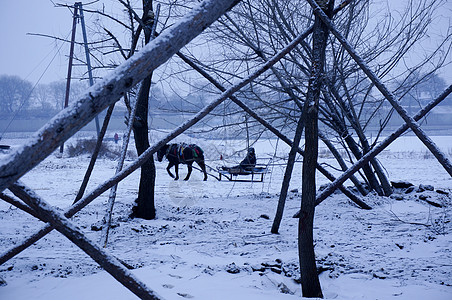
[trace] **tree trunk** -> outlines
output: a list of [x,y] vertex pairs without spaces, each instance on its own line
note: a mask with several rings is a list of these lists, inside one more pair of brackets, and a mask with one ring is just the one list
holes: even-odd
[[[141,167],[141,171],[138,196],[132,214],[133,217],[141,218],[150,220],[155,218],[155,209],[154,196],[156,171],[153,156],[150,157]],[[139,121],[135,122],[133,127],[136,146],[138,155],[141,155],[145,150],[149,148],[148,127],[147,119],[149,90],[151,82],[151,75],[143,81],[137,101],[137,118]]]
[[[303,297],[316,297],[323,298],[322,292],[316,266],[315,258],[313,232],[313,225],[316,202],[316,169],[318,154],[318,112],[320,93],[322,82],[322,74],[324,69],[326,44],[328,35],[328,30],[318,17],[315,18],[313,37],[313,60],[311,68],[307,97],[305,105],[307,109],[304,109],[305,117],[305,156],[303,161],[302,178],[302,194],[298,232],[298,240],[299,256]],[[334,4],[334,0],[326,1],[318,1],[323,10],[328,10],[327,14],[331,15]]]
[[318,143],[317,134],[318,124],[317,116],[318,112],[315,105],[309,107],[305,120],[305,156],[303,160],[302,181],[302,193],[301,214],[299,220],[298,240],[299,256],[303,297],[316,297],[323,298],[323,296],[317,272],[314,249],[313,230],[313,225],[315,209],[316,185],[315,176],[316,170],[315,165],[317,161],[318,149]]
[[[153,156],[149,156],[151,157],[141,166],[141,170],[138,197],[132,212],[132,217],[135,217],[150,220],[155,218],[155,207],[154,196],[156,171]],[[149,94],[151,85],[152,73],[144,79],[140,87],[137,100],[137,110],[133,125],[134,136],[138,155],[142,154],[150,147],[148,133],[148,120]],[[145,41],[147,45],[153,36],[152,29],[154,22],[152,7],[152,1],[143,1],[144,10],[143,17],[143,22],[146,26],[144,27]]]

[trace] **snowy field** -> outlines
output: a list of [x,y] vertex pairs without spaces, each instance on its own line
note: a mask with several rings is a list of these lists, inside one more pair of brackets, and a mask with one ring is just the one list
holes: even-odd
[[[157,170],[156,199],[157,219],[150,221],[127,218],[137,194],[139,174],[135,172],[119,184],[113,220],[107,251],[134,267],[133,273],[164,299],[300,299],[297,241],[297,220],[292,217],[300,205],[301,163],[296,166],[279,235],[270,233],[284,170],[284,158],[287,148],[275,141],[267,141],[254,145],[260,162],[271,162],[263,183],[253,183],[218,181],[211,177],[203,183],[201,172],[194,170],[188,182],[172,180],[166,173],[166,162],[156,162]],[[314,226],[315,248],[323,293],[326,299],[452,299],[452,240],[451,236],[452,178],[415,138],[405,135],[379,157],[391,181],[406,180],[416,185],[414,191],[397,190],[394,197],[367,196],[363,200],[374,208],[369,211],[360,209],[339,193],[332,195],[317,207]],[[0,267],[0,278],[7,283],[0,287],[0,299],[110,299],[137,299],[134,295],[104,271],[82,251],[57,232],[53,232]],[[89,156],[70,158],[55,153],[23,177],[23,181],[48,202],[62,209],[70,206],[77,192],[89,161]],[[43,223],[0,200],[0,254],[41,228]],[[98,224],[104,215],[108,191],[76,215],[73,220],[91,240],[99,242],[101,232],[92,230],[92,225]],[[241,146],[228,142],[195,141],[205,149],[208,165],[213,167],[237,163],[243,153],[232,153]],[[101,158],[95,168],[88,192],[114,174],[117,161]],[[432,137],[451,160],[452,152],[452,137]],[[336,165],[326,153],[320,159],[321,164]],[[24,140],[7,138],[1,141],[15,146]],[[433,190],[417,190],[420,184],[434,186]],[[322,175],[318,175],[318,186],[328,182]],[[183,165],[180,171],[182,179],[187,171]],[[226,158],[226,162],[217,160],[220,154]],[[426,199],[442,207],[433,206]],[[193,141],[183,136],[180,140]]]

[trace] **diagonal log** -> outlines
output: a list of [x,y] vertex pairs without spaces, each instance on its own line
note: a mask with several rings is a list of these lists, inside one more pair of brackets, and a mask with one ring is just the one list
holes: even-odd
[[139,52],[119,66],[101,81],[95,84],[79,97],[77,101],[57,115],[47,124],[31,137],[29,141],[1,161],[0,172],[0,192],[17,180],[49,155],[58,147],[90,121],[108,106],[118,101],[127,91],[147,77],[151,72],[164,63],[173,55],[198,35],[207,27],[239,1],[235,0],[206,0],[195,7],[182,19],[147,45]]
[[[110,190],[106,213],[102,221],[102,232],[100,242],[103,245],[104,249],[107,245],[110,227],[111,227],[111,223],[113,211],[114,204],[115,202],[118,184],[115,184]],[[129,115],[129,120],[126,133],[125,138],[123,138],[123,142],[121,151],[121,155],[116,168],[115,173],[116,174],[122,170],[126,156],[129,142],[133,125],[135,119],[138,101],[136,101]]]
[[56,229],[84,251],[86,253],[117,280],[141,299],[162,299],[155,292],[150,289],[121,264],[119,261],[93,242],[86,238],[82,231],[79,229],[61,213],[52,208],[47,202],[42,199],[31,190],[22,184],[16,184],[10,186],[9,188],[14,194],[22,199],[41,216],[45,220],[53,225]]
[[433,141],[421,128],[414,118],[410,117],[405,109],[396,101],[394,96],[386,87],[377,76],[357,53],[340,32],[336,28],[330,19],[322,10],[314,0],[307,0],[313,8],[315,13],[335,36],[342,45],[363,71],[383,95],[390,103],[403,119],[409,127],[418,137],[432,153],[448,173],[452,176],[452,164]]
[[[300,35],[254,72],[240,82],[234,85],[225,91],[215,100],[201,110],[194,116],[185,122],[168,134],[161,140],[150,147],[143,153],[132,163],[121,171],[100,185],[87,195],[74,204],[65,212],[65,216],[69,218],[87,205],[107,190],[128,176],[143,165],[157,150],[195,124],[208,114],[220,104],[244,86],[259,76],[270,68],[295,47],[301,39],[303,35]],[[41,229],[33,235],[21,243],[10,249],[0,256],[0,265],[4,263],[39,240],[53,229],[51,225],[47,224]]]
[[[363,165],[383,151],[386,148],[395,140],[403,134],[410,127],[405,123],[380,143],[378,144],[341,175],[333,182],[326,187],[316,198],[316,204],[319,204],[334,192],[335,188],[336,189],[352,175],[360,169]],[[452,84],[448,88],[435,99],[428,104],[414,116],[414,120],[418,121],[422,118],[449,95],[452,93]],[[294,218],[300,217],[298,211],[294,216]]]
[[105,136],[112,113],[114,109],[115,104],[113,104],[108,107],[106,114],[104,118],[103,124],[99,133],[95,148],[91,156],[90,162],[86,171],[81,185],[74,201],[74,203],[81,199],[86,189],[88,182],[93,170],[101,148],[103,141],[104,136]]
[[21,201],[2,193],[0,193],[0,199],[1,199],[10,204],[26,212],[34,217],[38,219],[40,219],[39,215],[38,215],[34,209],[27,205],[22,202]]
[[[272,225],[271,230],[272,233],[277,234],[279,231],[280,224],[283,216],[288,191],[296,158],[304,127],[305,109],[303,109],[298,121],[293,140],[289,153],[280,193],[278,201],[277,209],[275,215]],[[318,162],[316,160],[315,164],[318,166]]]
[[[46,220],[33,209],[29,206],[18,200],[8,195],[1,193],[0,194],[0,199],[4,200],[6,202],[11,204],[38,219],[46,224]],[[135,268],[126,262],[116,257],[126,268],[130,269],[134,269]]]

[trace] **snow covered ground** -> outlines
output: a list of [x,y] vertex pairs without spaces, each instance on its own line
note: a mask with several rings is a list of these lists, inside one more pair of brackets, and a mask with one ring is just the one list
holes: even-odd
[[[136,268],[132,272],[165,299],[301,299],[297,249],[297,220],[292,218],[300,204],[300,162],[295,168],[291,188],[279,234],[270,233],[284,170],[282,158],[286,150],[281,144],[266,141],[255,146],[258,157],[273,157],[271,172],[265,176],[263,183],[219,182],[211,177],[207,182],[202,181],[202,174],[195,169],[189,181],[174,181],[165,173],[166,162],[158,163],[156,194],[157,219],[150,221],[128,218],[138,187],[138,173],[134,173],[119,184],[114,213],[114,227],[111,231],[107,251]],[[334,194],[317,207],[315,221],[315,248],[323,292],[326,299],[452,299],[452,240],[451,235],[452,179],[414,137],[405,136],[379,157],[391,180],[406,180],[416,185],[413,191],[398,190],[393,197],[368,196],[363,199],[374,208],[369,211],[359,209],[340,193]],[[57,232],[53,232],[0,267],[0,276],[7,284],[0,287],[0,299],[136,299],[134,295],[104,271],[82,251]],[[54,154],[23,177],[23,181],[51,204],[63,209],[71,204],[78,190],[89,160],[87,156],[71,158]],[[38,230],[44,224],[1,200],[0,205],[0,254]],[[103,218],[108,192],[104,194],[75,216],[73,220],[91,240],[98,242],[101,234],[91,228]],[[218,154],[224,152],[230,165],[238,160],[228,156],[235,146],[197,140],[205,150],[211,166],[220,165]],[[114,174],[117,162],[102,158],[96,166],[88,192]],[[452,152],[452,137],[432,137],[450,157]],[[417,191],[420,184],[433,186],[434,190]],[[319,161],[328,164],[335,162],[325,154]],[[20,143],[17,139],[4,139],[1,143]],[[318,175],[318,185],[327,183],[326,179]],[[421,199],[430,200],[442,206],[436,207]],[[180,170],[182,179],[187,169],[183,165]]]

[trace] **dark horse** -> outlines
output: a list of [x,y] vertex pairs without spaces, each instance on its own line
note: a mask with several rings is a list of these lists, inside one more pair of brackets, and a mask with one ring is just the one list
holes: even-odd
[[[179,178],[178,171],[178,164],[186,164],[188,168],[188,173],[184,180],[188,180],[191,174],[192,170],[192,165],[194,161],[199,165],[202,170],[204,174],[204,181],[208,180],[207,179],[207,174],[204,159],[203,150],[198,146],[194,144],[167,144],[160,148],[157,152],[157,158],[160,163],[165,155],[169,163],[166,169],[169,175],[176,180],[180,179]],[[171,173],[170,168],[175,165],[175,176]]]

